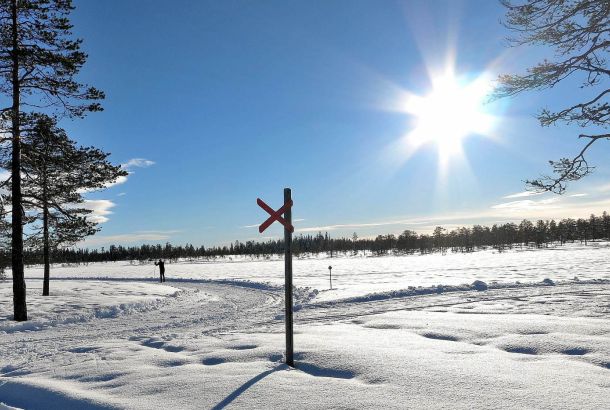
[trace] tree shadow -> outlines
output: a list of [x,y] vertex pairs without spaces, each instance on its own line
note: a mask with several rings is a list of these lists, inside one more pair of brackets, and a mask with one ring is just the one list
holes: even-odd
[[261,373],[247,381],[230,394],[218,404],[211,409],[214,410],[219,410],[224,408],[228,405],[238,397],[249,388],[258,382],[276,371],[288,368],[285,364],[281,364],[271,369]]

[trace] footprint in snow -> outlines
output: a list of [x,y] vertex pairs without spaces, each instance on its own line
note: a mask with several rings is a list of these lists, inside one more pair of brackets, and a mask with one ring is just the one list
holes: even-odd
[[561,352],[562,354],[569,355],[584,355],[588,353],[589,351],[588,349],[579,347],[574,348],[568,349],[567,349]]
[[537,355],[538,353],[537,349],[533,348],[534,347],[520,346],[509,346],[502,349],[506,351],[506,352],[513,353],[531,355]]
[[251,345],[248,344],[244,345],[239,345],[231,347],[231,349],[236,350],[249,350],[254,349],[258,347],[257,345]]
[[170,345],[165,342],[153,339],[149,339],[142,342],[140,343],[144,346],[152,348],[166,350],[164,351],[175,353],[185,350],[184,348],[180,346]]
[[374,329],[387,329],[385,330],[394,329],[401,329],[401,326],[395,324],[383,323],[368,323],[370,324],[366,324],[362,327]]
[[221,358],[213,357],[209,357],[211,358],[206,358],[202,360],[202,364],[209,366],[212,366],[221,364],[226,362],[226,360]]
[[177,360],[168,360],[160,363],[160,367],[167,367],[165,368],[173,367],[177,367],[185,365],[189,363],[188,361],[179,359]]
[[72,353],[87,353],[94,352],[99,350],[99,348],[95,347],[79,347],[77,348],[69,349],[68,351]]
[[423,337],[436,340],[453,341],[457,341],[461,340],[457,337],[452,335],[443,334],[434,332],[427,332],[420,335],[423,336]]

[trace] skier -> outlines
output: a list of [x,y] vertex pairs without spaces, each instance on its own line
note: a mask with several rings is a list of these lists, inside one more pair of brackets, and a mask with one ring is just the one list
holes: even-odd
[[159,261],[154,263],[156,265],[154,266],[159,266],[160,272],[160,283],[165,282],[165,270],[164,263],[160,258]]

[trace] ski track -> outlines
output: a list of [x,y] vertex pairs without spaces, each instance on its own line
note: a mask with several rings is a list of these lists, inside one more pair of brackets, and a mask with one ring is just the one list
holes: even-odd
[[[2,347],[0,356],[6,357],[2,350],[11,348],[16,350],[10,355],[23,358],[22,363],[11,363],[12,367],[20,368],[32,362],[47,359],[53,360],[54,356],[70,350],[75,346],[88,343],[92,340],[106,340],[115,339],[129,341],[136,335],[141,338],[155,338],[172,340],[174,331],[196,331],[201,334],[225,333],[238,329],[242,332],[255,328],[261,331],[260,324],[277,322],[276,317],[284,305],[280,293],[226,285],[180,283],[171,285],[182,289],[182,294],[154,310],[123,315],[113,318],[96,318],[83,323],[58,324],[40,331],[33,330],[15,331],[2,335]],[[259,321],[267,316],[268,321]]]
[[[610,314],[610,304],[603,305],[592,303],[593,299],[587,297],[593,295],[606,301],[610,300],[610,287],[606,284],[601,286],[597,284],[576,284],[578,289],[574,290],[574,284],[566,284],[551,287],[537,286],[526,288],[508,288],[491,290],[480,292],[471,290],[446,293],[409,296],[390,298],[379,300],[352,302],[348,301],[305,305],[296,313],[301,323],[330,322],[348,320],[362,316],[376,315],[394,311],[435,309],[439,312],[438,308],[449,308],[472,304],[491,302],[523,300],[523,305],[529,305],[532,300],[563,295],[571,295],[576,297],[578,303],[559,303],[552,307],[553,314],[564,315],[574,315],[573,305],[577,305],[581,310],[586,307],[588,317],[602,317]],[[516,313],[536,313],[524,311],[498,311],[497,314]],[[578,316],[583,316],[581,311]]]
[[[42,330],[13,331],[2,335],[2,350],[10,346],[18,350],[12,355],[23,358],[22,363],[11,365],[18,369],[30,362],[53,357],[65,351],[67,346],[78,346],[96,339],[133,341],[136,334],[138,339],[154,338],[169,341],[174,340],[176,331],[209,335],[230,333],[236,331],[241,333],[256,332],[283,332],[283,294],[278,290],[266,290],[223,284],[182,282],[170,284],[182,290],[180,295],[150,311],[132,313],[110,318],[95,318],[83,323],[60,323]],[[322,324],[336,322],[348,322],[359,317],[379,315],[389,312],[415,310],[456,311],[460,313],[477,313],[469,310],[460,310],[461,306],[506,301],[523,301],[523,305],[529,305],[537,299],[570,295],[576,298],[574,303],[559,303],[550,307],[555,315],[569,315],[574,313],[573,304],[579,304],[578,314],[582,316],[582,309],[587,310],[587,317],[601,317],[610,313],[610,304],[594,304],[591,295],[610,301],[610,285],[575,284],[571,284],[551,287],[541,287],[489,290],[485,292],[464,291],[439,294],[408,296],[368,301],[307,304],[295,313],[295,326],[302,324]],[[531,312],[510,310],[494,312],[498,314]]]
[[[181,290],[177,296],[166,298],[148,311],[128,311],[116,317],[94,317],[81,323],[59,323],[37,330],[13,330],[1,335],[0,357],[20,358],[8,364],[0,361],[0,382],[27,383],[30,374],[50,380],[66,380],[86,390],[90,383],[110,383],[123,374],[120,366],[107,364],[108,345],[122,345],[134,350],[131,354],[135,357],[144,349],[157,349],[164,356],[156,364],[157,368],[183,366],[195,361],[193,353],[201,350],[201,336],[217,338],[224,343],[230,342],[235,334],[245,335],[266,333],[280,336],[283,330],[283,289],[207,281],[177,281],[166,283]],[[321,326],[330,324],[360,326],[381,332],[400,328],[400,324],[376,323],[374,317],[381,318],[398,311],[447,312],[465,314],[541,314],[538,305],[544,304],[544,315],[595,318],[607,317],[610,312],[610,284],[606,283],[573,283],[556,285],[493,289],[481,292],[469,290],[435,294],[399,296],[367,301],[341,300],[304,303],[295,313],[295,331],[299,332],[299,326]],[[64,369],[90,365],[104,374],[94,379],[64,371]],[[223,364],[227,359],[212,350],[198,359],[201,364],[208,366]],[[459,336],[431,331],[420,335],[431,340],[459,341]],[[242,336],[240,344],[228,347],[236,352],[258,348],[255,344],[244,343]],[[524,347],[500,345],[499,349],[515,353],[530,354]],[[349,380],[353,376],[347,371],[330,377]],[[310,374],[325,374],[334,371],[329,369],[317,371],[313,367]],[[111,396],[105,396],[103,401],[109,407],[113,404]],[[269,356],[269,361],[278,362],[282,354]],[[581,356],[579,349],[572,349],[570,355]],[[90,397],[85,392],[81,404],[85,404]],[[24,388],[36,389],[35,384]],[[307,374],[307,364],[303,369]]]

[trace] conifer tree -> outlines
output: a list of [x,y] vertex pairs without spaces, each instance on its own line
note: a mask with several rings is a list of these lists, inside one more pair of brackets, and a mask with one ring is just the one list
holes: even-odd
[[102,109],[97,101],[104,97],[103,93],[95,88],[82,85],[74,79],[88,56],[80,50],[81,40],[72,38],[71,25],[68,17],[73,8],[71,0],[0,0],[0,93],[7,95],[12,101],[11,106],[1,110],[9,114],[11,143],[11,224],[12,228],[11,249],[13,284],[14,321],[27,321],[26,289],[24,277],[22,188],[20,175],[21,165],[21,122],[22,114],[32,109],[56,109],[59,114],[82,118],[87,111],[98,111]]
[[33,114],[25,117],[22,144],[23,202],[27,209],[35,211],[35,219],[40,222],[39,229],[34,230],[33,243],[43,248],[44,271],[43,296],[49,296],[50,252],[58,247],[77,243],[86,236],[94,234],[98,230],[96,222],[87,217],[92,211],[82,206],[84,202],[83,193],[102,189],[115,182],[118,178],[128,173],[120,167],[112,165],[106,158],[110,155],[92,147],[79,147],[69,138],[64,130],[58,127],[55,119],[45,115]]
[[584,130],[578,137],[587,142],[572,158],[563,158],[550,162],[553,173],[527,182],[529,187],[538,191],[549,191],[560,194],[565,191],[567,182],[578,180],[592,172],[593,168],[586,160],[585,154],[596,141],[610,141],[610,135],[607,131],[610,119],[610,90],[607,84],[610,74],[607,58],[610,47],[610,2],[605,0],[573,0],[569,1],[547,0],[500,0],[507,10],[504,25],[515,34],[510,40],[512,46],[546,46],[553,52],[554,56],[528,68],[524,74],[506,74],[500,76],[496,97],[513,96],[527,91],[550,89],[570,78],[578,81],[579,86],[571,96],[575,101],[566,100],[564,107],[556,110],[544,108],[538,113],[537,118],[543,127],[560,123],[577,125]]

